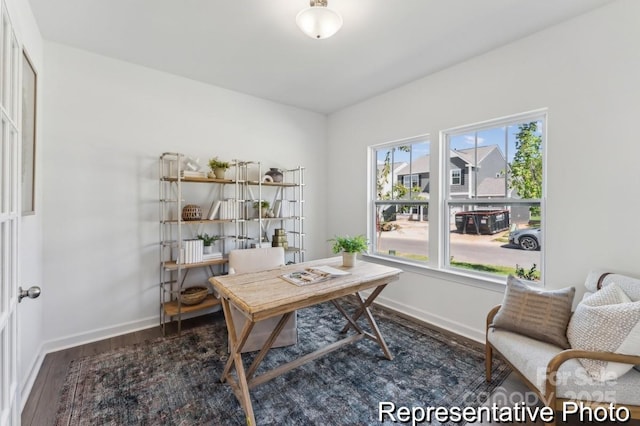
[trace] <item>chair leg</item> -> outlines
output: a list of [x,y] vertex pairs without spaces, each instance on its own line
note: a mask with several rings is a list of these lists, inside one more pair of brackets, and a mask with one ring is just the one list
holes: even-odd
[[486,377],[486,381],[490,383],[492,376],[492,349],[491,345],[487,342],[485,344],[485,352],[486,350],[485,357]]

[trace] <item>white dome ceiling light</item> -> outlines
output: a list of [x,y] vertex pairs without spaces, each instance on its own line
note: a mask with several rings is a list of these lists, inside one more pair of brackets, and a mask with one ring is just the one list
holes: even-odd
[[316,39],[322,39],[330,37],[336,33],[342,27],[343,20],[340,14],[333,10],[327,7],[327,0],[310,0],[310,7],[300,11],[296,17],[296,23],[301,30],[310,37]]

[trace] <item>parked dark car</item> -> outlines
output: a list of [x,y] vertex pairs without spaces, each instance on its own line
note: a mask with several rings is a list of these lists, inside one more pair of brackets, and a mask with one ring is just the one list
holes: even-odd
[[512,231],[509,235],[509,243],[515,245],[516,245],[525,250],[540,250],[541,232],[540,228],[528,228]]

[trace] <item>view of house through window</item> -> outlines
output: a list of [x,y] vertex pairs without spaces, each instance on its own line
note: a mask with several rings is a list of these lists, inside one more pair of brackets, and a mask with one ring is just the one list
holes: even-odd
[[543,118],[534,116],[492,123],[479,129],[468,128],[445,134],[446,150],[448,157],[447,166],[451,172],[460,170],[460,184],[445,188],[446,220],[445,229],[445,252],[448,267],[500,275],[514,274],[528,279],[539,279],[542,259],[541,222],[541,203],[543,183]]
[[[375,165],[375,194],[373,202],[373,250],[375,254],[417,263],[429,262],[431,267],[441,267],[475,273],[503,276],[512,274],[528,279],[539,280],[544,247],[541,234],[543,176],[544,114],[518,116],[474,127],[467,127],[444,132],[443,161],[433,163],[442,165],[442,170],[431,170],[430,142],[425,138],[417,138],[372,148]],[[431,190],[437,189],[430,187],[431,173],[437,173],[443,185],[442,192],[443,208],[441,233],[437,232],[439,224],[429,224],[428,209],[440,207],[429,204]],[[429,261],[429,239],[436,239],[439,234],[444,236],[438,247],[442,252],[440,265]]]
[[423,137],[388,146],[384,146],[374,150],[376,177],[376,191],[373,210],[375,228],[374,232],[373,245],[374,253],[425,262],[428,258],[428,239],[429,177],[429,165],[430,143]]

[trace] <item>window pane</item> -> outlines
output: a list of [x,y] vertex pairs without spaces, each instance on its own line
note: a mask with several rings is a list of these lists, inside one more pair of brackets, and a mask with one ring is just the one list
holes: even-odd
[[376,202],[372,203],[375,228],[371,230],[374,254],[392,256],[416,262],[425,262],[428,258],[428,205],[430,186],[430,143],[423,139],[415,139],[375,150],[376,168]]
[[540,207],[539,202],[530,204],[496,205],[476,205],[470,204],[450,205],[449,260],[450,267],[504,276],[511,274],[517,275],[517,267],[529,271],[533,267],[535,278],[539,278],[542,244],[539,217],[535,216]]
[[[468,129],[456,135],[447,135],[448,147],[448,169],[449,185],[445,196],[449,215],[444,219],[448,237],[448,267],[503,276],[512,274],[531,279],[539,279],[543,249],[540,227],[542,188],[542,119],[525,119],[511,122],[497,122],[493,127],[484,125],[476,130]],[[462,200],[475,200],[467,203]]]
[[376,234],[374,240],[374,248],[375,254],[393,256],[413,261],[424,262],[428,261],[428,204],[424,203],[408,205],[394,204],[380,204],[376,205],[377,224]]

